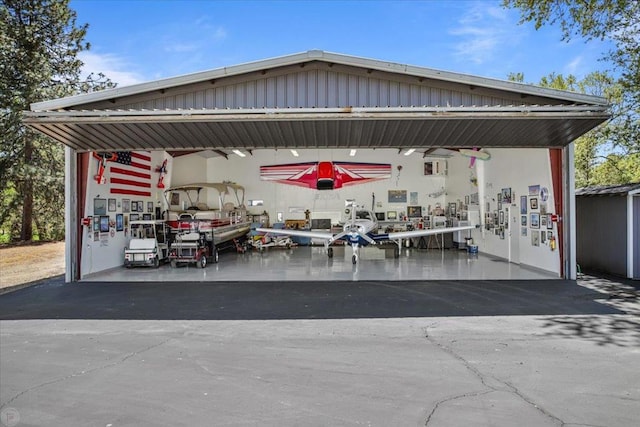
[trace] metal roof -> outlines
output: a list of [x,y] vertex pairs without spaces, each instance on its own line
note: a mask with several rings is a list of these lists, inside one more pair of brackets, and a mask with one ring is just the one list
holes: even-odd
[[594,186],[581,188],[576,190],[576,196],[625,196],[631,193],[635,194],[640,192],[640,183],[631,183],[627,184],[604,186]]
[[[603,98],[400,64],[317,51],[303,53],[125,87],[32,104],[30,112],[25,112],[25,124],[79,151],[109,151],[137,149],[178,151],[209,150],[223,154],[232,149],[325,148],[413,148],[420,149],[474,147],[562,147],[609,118],[608,105]],[[490,105],[458,105],[453,102],[488,101]],[[348,105],[353,99],[366,101],[367,105],[358,107]],[[430,105],[403,104],[412,100],[425,101]],[[183,108],[176,107],[176,99],[180,99]],[[164,108],[145,108],[157,105]]]

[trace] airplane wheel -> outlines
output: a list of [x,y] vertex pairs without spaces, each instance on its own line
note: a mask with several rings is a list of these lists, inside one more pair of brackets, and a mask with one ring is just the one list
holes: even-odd
[[352,257],[352,263],[355,264],[357,263],[357,257],[358,256],[354,255]]
[[328,248],[328,256],[329,258],[333,258],[333,248]]
[[207,264],[207,257],[204,255],[203,254],[199,260],[198,265],[201,268],[205,268]]
[[396,247],[394,249],[394,258],[399,258],[399,249],[400,248]]

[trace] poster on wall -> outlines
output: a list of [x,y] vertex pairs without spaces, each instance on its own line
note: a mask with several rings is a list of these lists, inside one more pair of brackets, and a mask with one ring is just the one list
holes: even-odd
[[526,215],[527,211],[527,196],[521,196],[520,199],[520,212],[522,215]]
[[100,231],[101,233],[105,232],[109,232],[109,216],[101,216],[99,217],[100,225]]
[[114,198],[109,198],[108,201],[108,211],[111,212],[115,212],[116,210],[116,199]]
[[511,204],[512,200],[511,195],[511,188],[503,188],[501,192],[502,196],[502,203],[509,204]]
[[106,199],[100,198],[95,198],[93,202],[93,211],[94,209],[93,215],[96,216],[102,215],[106,215],[107,211],[107,203]]
[[418,205],[418,192],[410,192],[410,205]]
[[540,185],[531,185],[533,186],[528,186],[529,194],[531,196],[538,196],[540,193]]
[[123,199],[122,202],[122,212],[125,213],[129,213],[130,211],[130,199]]
[[124,223],[123,214],[119,213],[120,214],[116,214],[116,231],[123,231],[124,227]]
[[388,190],[388,202],[391,203],[406,203],[407,201],[407,191],[405,190]]
[[147,203],[147,212],[149,213],[153,213],[153,203],[154,202],[150,201],[148,202]]

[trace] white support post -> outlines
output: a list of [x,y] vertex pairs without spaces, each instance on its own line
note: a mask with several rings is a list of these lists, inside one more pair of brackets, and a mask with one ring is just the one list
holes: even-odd
[[564,212],[562,220],[564,227],[565,270],[565,278],[572,280],[577,280],[576,236],[576,222],[575,183],[575,170],[574,163],[575,159],[574,152],[575,147],[573,142],[563,149],[563,164],[565,188],[563,206],[564,204]]
[[75,184],[77,173],[77,152],[69,147],[65,146],[65,282],[71,282],[78,279],[77,274],[77,269],[79,268],[77,256],[77,249],[79,243],[77,209],[78,197]]

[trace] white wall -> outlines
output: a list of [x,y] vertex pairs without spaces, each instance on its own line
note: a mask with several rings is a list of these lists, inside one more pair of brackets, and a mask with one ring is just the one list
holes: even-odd
[[[163,152],[151,152],[151,197],[147,197],[120,195],[110,195],[109,170],[114,163],[108,162],[104,176],[108,182],[104,184],[98,184],[94,178],[97,172],[97,160],[92,159],[87,178],[87,191],[85,207],[85,217],[94,216],[94,198],[116,199],[116,211],[112,212],[107,211],[107,214],[115,224],[116,214],[123,213],[122,205],[122,200],[127,199],[134,201],[142,201],[144,205],[144,213],[147,213],[147,202],[152,202],[155,210],[155,206],[162,206],[163,190],[157,188],[159,174],[155,172],[155,168],[160,166],[165,158],[168,158],[168,173],[164,180],[166,188],[170,187],[173,164],[171,157]],[[116,231],[115,226],[110,228],[110,232],[98,234],[98,240],[94,240],[93,224],[88,227],[82,225],[82,247],[80,277],[84,277],[93,273],[123,265],[123,251],[129,240],[129,232],[127,228],[122,231]],[[124,213],[127,218],[131,213]]]

